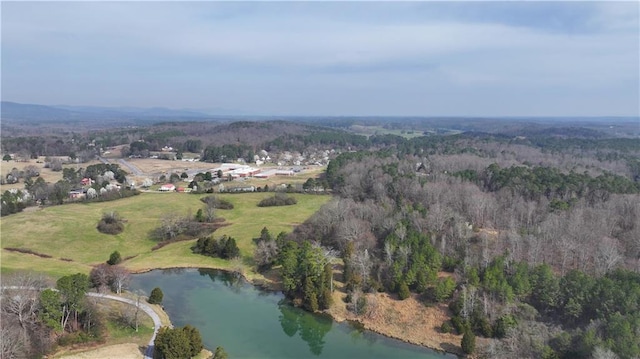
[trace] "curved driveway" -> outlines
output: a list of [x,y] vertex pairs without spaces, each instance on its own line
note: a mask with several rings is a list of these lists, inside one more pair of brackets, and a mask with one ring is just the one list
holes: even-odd
[[[138,304],[136,300],[130,299],[108,294],[97,293],[91,292],[87,292],[86,295],[92,297],[109,299],[119,301],[136,306],[139,304],[139,307],[147,314],[151,317],[154,323],[154,331],[144,355],[144,359],[153,359],[154,349],[154,342],[158,331],[162,325],[160,318],[156,312],[148,305],[141,301]],[[20,289],[39,290],[43,290],[46,288],[28,288],[17,286],[2,286],[0,289]]]
[[[147,348],[145,351],[144,356],[145,359],[153,359],[154,347],[154,343],[157,333],[161,326],[161,322],[160,318],[156,312],[148,305],[140,300],[139,306],[143,311],[151,317],[154,323],[154,331]],[[125,298],[113,295],[98,293],[91,292],[87,292],[86,295],[91,297],[104,298],[118,301],[130,304],[135,306],[138,305],[137,301],[132,299]]]

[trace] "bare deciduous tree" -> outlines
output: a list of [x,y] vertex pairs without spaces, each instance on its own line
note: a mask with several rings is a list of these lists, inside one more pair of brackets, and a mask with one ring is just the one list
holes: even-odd
[[37,312],[39,305],[39,291],[34,289],[41,289],[47,287],[47,283],[44,277],[31,273],[20,272],[15,274],[5,276],[3,279],[3,287],[1,295],[0,307],[1,327],[1,349],[0,356],[3,358],[17,358],[28,357],[34,348],[34,343],[31,337],[32,333],[37,330],[37,322],[38,324]]
[[125,268],[121,266],[117,265],[113,265],[111,268],[111,280],[112,290],[118,294],[121,294],[122,290],[127,286],[130,279],[130,272]]
[[619,359],[619,356],[617,355],[609,349],[601,347],[602,346],[596,346],[593,351],[592,358],[595,359]]
[[105,263],[102,263],[95,267],[91,270],[89,278],[92,286],[96,288],[101,293],[105,292],[109,287],[111,280],[111,266]]
[[273,263],[277,255],[278,251],[278,247],[275,241],[272,240],[268,241],[263,240],[258,242],[256,248],[254,252],[254,260],[256,264],[259,268],[263,268]]
[[353,262],[358,269],[362,279],[364,284],[369,276],[372,265],[373,265],[372,258],[370,257],[368,249],[364,248],[366,249],[356,251],[353,258]]
[[619,243],[615,238],[603,237],[599,242],[596,250],[594,263],[596,274],[601,275],[605,274],[614,268],[621,261],[622,257],[620,253],[620,247]]

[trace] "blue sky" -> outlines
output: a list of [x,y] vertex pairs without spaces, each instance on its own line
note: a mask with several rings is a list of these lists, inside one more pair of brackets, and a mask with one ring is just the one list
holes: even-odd
[[275,115],[522,116],[638,116],[640,111],[640,6],[639,2],[473,2],[2,2],[2,100],[26,103],[109,106],[128,106],[203,109],[221,108],[249,114]]

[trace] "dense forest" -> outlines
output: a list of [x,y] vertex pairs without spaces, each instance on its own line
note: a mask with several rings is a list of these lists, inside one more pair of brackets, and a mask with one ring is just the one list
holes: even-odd
[[[637,157],[639,141],[615,143],[609,140],[593,140],[590,147],[575,147],[575,141],[568,141],[559,149],[548,150],[532,142],[524,145],[485,135],[466,134],[441,138],[398,139],[384,150],[343,153],[329,164],[325,175],[336,197],[289,237],[300,244],[309,241],[337,250],[344,261],[344,273],[351,298],[358,298],[355,308],[366,306],[360,293],[379,291],[396,292],[401,299],[418,292],[425,302],[449,302],[454,316],[451,323],[443,323],[443,330],[494,338],[484,350],[489,357],[591,358],[594,353],[612,352],[624,359],[639,356],[640,305],[640,187],[631,154]],[[437,278],[438,271],[452,271],[455,282]],[[605,160],[598,160],[598,151],[621,151]]]
[[[200,155],[201,161],[228,162],[243,158],[249,162],[259,153],[324,151],[330,160],[322,177],[308,180],[302,188],[310,192],[322,183],[322,193],[332,192],[334,199],[288,235],[271,236],[266,227],[257,239],[254,262],[260,271],[276,268],[281,272],[286,296],[310,311],[322,310],[332,306],[333,264],[338,259],[347,291],[347,307],[358,316],[375,311],[375,303],[367,303],[367,293],[389,292],[401,300],[413,295],[428,304],[448,303],[452,319],[442,323],[440,330],[464,335],[463,348],[493,358],[602,358],[609,357],[632,358],[640,356],[640,139],[631,137],[614,137],[601,125],[555,125],[492,121],[454,122],[444,129],[442,121],[379,122],[371,134],[362,134],[363,121],[355,119],[308,119],[304,124],[281,121],[222,123],[161,123],[146,127],[92,131],[81,134],[57,132],[48,136],[3,138],[3,151],[27,158],[37,156],[69,156],[84,161],[109,146],[126,145],[123,154],[145,156],[166,146]],[[123,183],[126,175],[118,166],[96,165],[77,170],[65,169],[61,183],[45,185],[36,173],[10,173],[13,178],[22,179],[35,200],[55,203],[57,194],[66,194],[70,185],[87,176],[95,181],[95,191],[104,191],[105,176]],[[236,257],[238,251],[231,238],[201,238],[193,249],[195,253],[226,258]],[[7,191],[3,196],[3,215],[21,210],[20,193]],[[412,136],[397,135],[420,122]],[[475,349],[475,336],[487,338]]]
[[[255,260],[261,265],[281,264],[286,293],[310,311],[328,307],[326,291],[329,281],[324,271],[333,256],[343,259],[348,305],[355,314],[370,311],[364,292],[384,291],[397,294],[400,300],[416,294],[426,303],[448,302],[453,318],[442,324],[441,330],[464,334],[463,349],[468,350],[471,335],[490,338],[489,345],[480,348],[481,353],[491,358],[534,357],[546,358],[637,357],[640,353],[640,181],[638,170],[640,143],[637,139],[614,139],[587,131],[575,131],[575,138],[549,136],[548,131],[531,131],[532,137],[472,132],[446,136],[426,136],[409,139],[393,135],[373,135],[361,141],[356,137],[348,145],[352,149],[337,156],[329,164],[324,177],[336,197],[280,243],[269,238],[259,241]],[[299,144],[317,144],[310,138],[296,137]],[[452,276],[438,276],[442,272],[451,272]],[[341,136],[335,143],[347,144]]]

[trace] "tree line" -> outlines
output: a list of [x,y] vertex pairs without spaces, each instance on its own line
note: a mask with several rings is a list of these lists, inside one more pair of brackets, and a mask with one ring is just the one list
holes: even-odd
[[[459,166],[457,171],[438,170],[445,155],[411,156],[398,151],[389,150],[375,153],[367,151],[343,153],[328,165],[325,178],[337,196],[289,236],[298,243],[308,242],[335,249],[343,262],[351,309],[361,314],[369,309],[361,293],[382,290],[397,294],[402,299],[414,294],[425,301],[450,302],[455,315],[453,321],[443,326],[444,330],[454,330],[466,336],[467,348],[476,334],[493,338],[488,350],[492,357],[589,357],[595,352],[611,352],[623,358],[635,357],[635,349],[626,350],[638,327],[637,317],[627,315],[638,308],[635,270],[640,270],[640,206],[637,183],[628,177],[602,172],[597,176],[535,165],[501,166],[488,164],[483,168]],[[589,278],[591,293],[563,291],[580,285],[571,284],[575,278]],[[620,300],[598,301],[603,289],[613,291]],[[452,153],[453,158],[483,158],[473,154]],[[435,276],[440,271],[450,271],[452,275],[440,280]],[[580,341],[582,350],[573,351]]]

